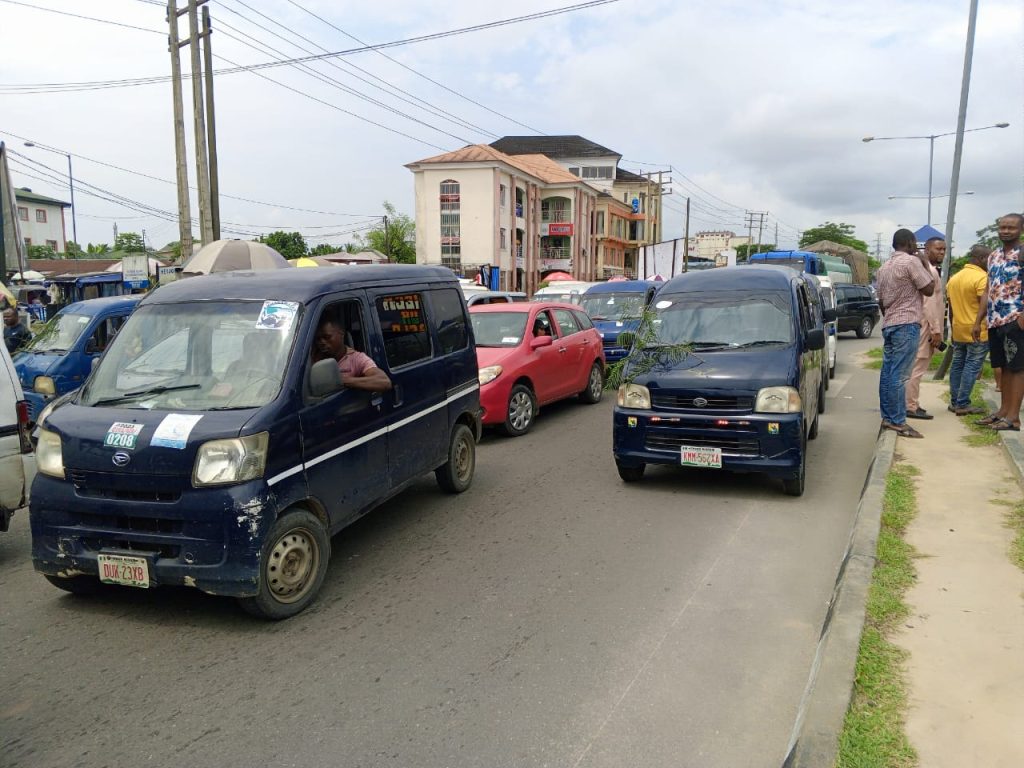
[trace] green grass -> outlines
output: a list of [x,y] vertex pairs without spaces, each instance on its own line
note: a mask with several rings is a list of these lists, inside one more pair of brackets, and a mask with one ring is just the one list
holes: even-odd
[[894,465],[887,477],[875,567],[867,601],[865,624],[856,665],[854,694],[840,739],[836,768],[910,768],[918,763],[917,753],[907,739],[904,726],[907,707],[907,690],[903,666],[906,654],[886,638],[911,612],[902,598],[915,579],[913,561],[916,552],[903,538],[908,524],[917,512],[913,477],[920,473],[910,465]]
[[1019,502],[1011,508],[1007,515],[1007,526],[1014,531],[1014,538],[1011,543],[1010,554],[1011,562],[1020,569],[1024,571],[1024,502]]
[[[971,432],[962,439],[971,447],[999,445],[1000,440],[999,433],[985,425],[977,424],[982,415],[960,417],[962,421]],[[973,406],[989,409],[982,394],[982,388],[981,384],[976,384],[972,393],[971,402]]]
[[[883,351],[882,347],[877,347],[869,350],[865,353],[869,359],[864,365],[866,369],[881,370]],[[929,370],[933,371],[938,369],[946,352],[940,352],[933,355],[929,365]],[[993,375],[991,367],[987,359],[983,365],[979,380],[993,380]]]

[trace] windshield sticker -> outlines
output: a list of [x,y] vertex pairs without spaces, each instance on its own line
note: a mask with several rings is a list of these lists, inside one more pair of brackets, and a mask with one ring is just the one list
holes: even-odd
[[104,439],[104,446],[107,447],[134,450],[137,445],[137,439],[145,425],[141,424],[120,422],[114,422],[108,430]]
[[673,301],[663,300],[656,303],[656,309],[666,309],[672,305]]
[[517,336],[507,336],[502,338],[502,344],[517,344],[521,339]]
[[90,318],[87,316],[81,316],[77,318],[77,322],[82,325],[86,324],[89,322]]
[[180,449],[184,449],[189,435],[196,423],[201,419],[203,415],[175,414],[167,414],[157,427],[150,442],[152,447],[166,447]]
[[291,326],[298,309],[298,302],[276,301],[265,301],[255,325],[256,329],[287,331]]

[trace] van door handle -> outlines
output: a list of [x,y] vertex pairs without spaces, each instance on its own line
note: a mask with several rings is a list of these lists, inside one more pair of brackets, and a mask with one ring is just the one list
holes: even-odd
[[395,407],[402,405],[403,399],[401,385],[395,384],[392,389],[393,393],[393,403]]

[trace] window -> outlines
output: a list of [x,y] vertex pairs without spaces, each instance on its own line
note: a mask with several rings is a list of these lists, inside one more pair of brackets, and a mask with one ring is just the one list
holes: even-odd
[[54,251],[58,251],[58,242],[55,240],[47,240],[45,244]]
[[605,230],[605,211],[598,211],[596,214],[596,230],[597,234],[604,234]]
[[580,168],[578,167],[570,167],[568,168],[569,172],[578,177],[580,176]]
[[502,183],[499,187],[499,203],[501,208],[504,208],[506,205],[506,186]]
[[500,228],[500,235],[499,239],[500,243],[500,250],[507,250],[507,230],[504,228]]
[[35,209],[35,219],[37,223],[47,223],[47,213],[45,209]]
[[571,311],[562,309],[555,309],[553,312],[556,322],[560,330],[560,336],[565,337],[575,333],[580,330]]
[[573,310],[573,314],[576,320],[578,325],[583,331],[594,327],[590,317],[585,312],[578,310]]
[[438,339],[441,355],[446,355],[465,348],[468,343],[468,325],[459,290],[446,288],[430,292],[432,323]]
[[441,182],[440,187],[441,263],[456,272],[461,271],[461,238],[460,187],[459,182],[449,179]]
[[27,222],[29,220],[28,209],[27,207],[18,206],[18,216],[20,220]]
[[612,179],[612,168],[609,166],[585,166],[580,169],[580,177],[586,179]]
[[422,296],[419,292],[378,297],[376,301],[376,308],[382,331],[386,357],[391,370],[431,357],[431,343],[427,328]]

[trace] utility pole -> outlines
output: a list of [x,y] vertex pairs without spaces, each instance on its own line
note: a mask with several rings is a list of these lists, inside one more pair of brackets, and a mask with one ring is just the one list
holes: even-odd
[[388,224],[389,224],[388,215],[383,216],[385,254],[387,257],[387,262],[391,263],[391,251],[390,246]]
[[748,261],[753,250],[753,231],[755,217],[758,221],[758,231],[757,252],[760,252],[761,241],[763,232],[764,220],[768,212],[746,211],[748,231]]
[[186,262],[193,254],[193,245],[187,167],[187,158],[184,131],[183,107],[179,50],[182,44],[179,40],[178,31],[178,18],[180,14],[176,6],[176,0],[168,0],[167,18],[169,25],[168,45],[171,57],[171,79],[173,103],[173,117],[175,137],[176,174],[179,222],[179,237],[181,258]]
[[214,103],[214,87],[211,42],[212,30],[209,7],[204,5],[202,9],[202,29],[205,88],[205,99],[209,160],[209,175],[210,217],[213,241],[221,239],[219,200],[219,180]]
[[208,0],[188,0],[187,14],[189,18],[192,90],[193,88],[194,140],[198,193],[200,232],[201,240],[204,245],[213,241],[212,223],[210,213],[210,195],[209,190],[210,180],[207,153],[207,138],[204,113],[204,106],[198,9],[198,5]]
[[777,250],[779,243],[779,226],[777,221],[775,228],[775,232],[774,245]]
[[761,253],[762,238],[764,222],[764,217],[768,214],[766,212],[760,214],[759,226],[758,233],[758,253]]
[[881,244],[883,233],[878,231],[876,234],[875,257],[876,261],[881,261],[881,252],[882,248]]
[[689,195],[686,199],[686,215],[684,233],[684,273],[688,271],[689,241],[690,199]]

